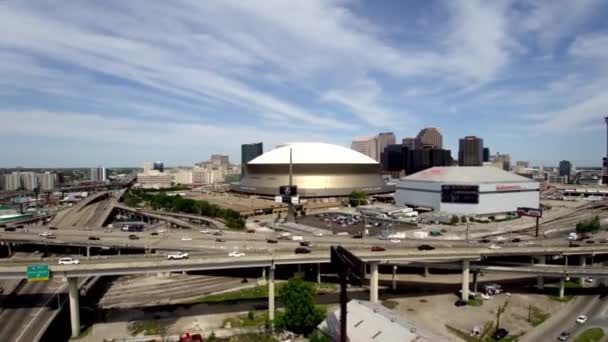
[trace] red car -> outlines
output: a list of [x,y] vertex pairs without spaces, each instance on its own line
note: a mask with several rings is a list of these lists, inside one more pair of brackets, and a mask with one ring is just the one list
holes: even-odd
[[372,252],[380,252],[385,251],[387,250],[383,247],[379,246],[372,246],[371,249]]

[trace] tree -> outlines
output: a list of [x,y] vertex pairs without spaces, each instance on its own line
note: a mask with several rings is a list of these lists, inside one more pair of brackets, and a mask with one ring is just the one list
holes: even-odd
[[461,219],[461,223],[466,223],[467,221],[467,220],[466,216],[462,216]]
[[450,223],[452,225],[456,225],[459,221],[458,217],[455,215],[454,214],[451,218]]
[[359,205],[366,204],[367,204],[368,200],[368,196],[366,192],[360,191],[354,190],[356,191],[352,191],[349,197],[349,201],[350,205],[355,207]]
[[316,293],[315,287],[311,284],[298,277],[294,277],[289,279],[286,285],[279,290],[280,301],[284,304],[285,308],[284,312],[278,315],[276,321],[276,327],[280,329],[287,329],[295,333],[307,335],[314,331],[316,327],[325,317],[325,311],[316,306],[314,301]]

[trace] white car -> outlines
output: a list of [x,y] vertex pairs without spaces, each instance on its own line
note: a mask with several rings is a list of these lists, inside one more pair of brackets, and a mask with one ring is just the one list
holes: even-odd
[[185,236],[180,239],[183,241],[191,241],[192,239],[191,237]]
[[47,237],[53,235],[51,232],[42,232],[38,234],[40,235],[38,236],[43,237]]
[[203,229],[205,230],[200,230],[200,233],[203,234],[211,234],[211,231],[207,229]]
[[164,229],[161,229],[159,230],[156,231],[160,234],[161,233],[163,233],[167,231]]
[[481,297],[483,300],[487,300],[491,299],[491,296],[487,294],[483,293],[482,292]]
[[78,259],[74,259],[69,257],[63,257],[65,258],[60,258],[58,262],[59,265],[77,265],[80,263]]
[[176,252],[175,252],[167,255],[167,259],[170,260],[177,260],[188,259],[189,255],[188,253]]
[[398,239],[391,239],[390,242],[393,243],[399,243],[402,241]]
[[230,252],[229,255],[231,257],[241,257],[245,256],[245,253],[236,251],[232,251],[234,252]]
[[589,277],[585,277],[584,280],[584,282],[588,283],[592,283],[594,282],[593,278]]
[[487,248],[494,249],[500,249],[501,247],[497,245],[493,244],[491,245]]
[[587,320],[587,316],[583,315],[579,315],[576,320],[576,322],[580,324],[584,324]]
[[322,232],[316,232],[312,234],[314,235],[312,236],[321,237],[324,235]]

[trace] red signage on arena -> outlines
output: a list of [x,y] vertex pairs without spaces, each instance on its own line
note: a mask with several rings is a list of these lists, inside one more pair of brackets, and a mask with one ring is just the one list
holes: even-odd
[[522,189],[522,187],[518,185],[497,185],[496,187],[496,191],[517,191]]

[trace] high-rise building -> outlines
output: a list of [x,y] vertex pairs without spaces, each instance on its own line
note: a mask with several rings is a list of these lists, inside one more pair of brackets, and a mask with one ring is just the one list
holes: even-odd
[[490,160],[490,149],[488,147],[484,147],[483,150],[483,162],[489,162]]
[[466,136],[463,138],[459,139],[459,143],[458,162],[459,166],[483,166],[483,139],[479,138],[475,136]]
[[211,163],[216,166],[228,166],[229,164],[229,156],[227,155],[213,154],[210,159]]
[[144,162],[143,165],[143,173],[149,173],[150,171],[154,170],[154,163],[152,162]]
[[47,191],[51,190],[55,188],[56,175],[53,173],[46,171],[48,172],[40,173],[38,175],[38,180],[40,184],[41,190],[46,191]]
[[491,156],[491,160],[495,167],[501,168],[506,171],[510,171],[511,169],[510,162],[511,164],[511,158],[509,154],[502,154],[498,152],[495,156]]
[[377,148],[378,138],[377,136],[370,136],[366,137],[360,137],[353,139],[351,145],[351,149],[361,153],[377,161],[379,160],[378,152]]
[[38,179],[37,174],[33,172],[20,172],[21,182],[21,184],[25,190],[29,190],[30,191],[39,188]]
[[393,144],[385,147],[382,156],[382,166],[384,171],[394,174],[398,174],[400,171],[404,171],[406,167],[407,156],[409,149],[407,146],[397,144]]
[[[94,182],[105,182],[107,178],[106,169],[100,166],[98,167],[91,168],[90,172],[91,172],[90,176],[90,180]],[[145,170],[145,165],[144,168]]]
[[16,191],[22,189],[22,187],[21,176],[19,172],[13,172],[10,174],[6,174],[4,177],[4,190],[7,191]]
[[607,185],[608,185],[608,116],[604,118],[607,126],[607,144],[606,157],[603,158],[602,180],[602,184]]
[[241,146],[241,177],[243,177],[245,172],[245,165],[252,160],[259,156],[263,154],[263,142],[257,142],[259,143],[243,144]]
[[434,166],[451,166],[453,161],[450,150],[438,149],[423,149],[411,150],[403,145],[390,145],[385,148],[383,155],[383,170],[393,175],[399,174],[401,170],[407,175],[415,173]]
[[408,149],[412,150],[416,149],[416,138],[414,137],[407,137],[402,139],[402,144],[408,148]]
[[559,176],[566,176],[569,182],[571,174],[572,169],[572,165],[569,161],[565,160],[561,160],[559,164]]
[[393,132],[380,132],[377,138],[377,149],[376,156],[377,156],[376,160],[380,162],[382,162],[382,153],[383,153],[386,146],[395,144],[396,142],[396,138]]
[[164,173],[164,163],[162,161],[158,161],[153,163],[152,168],[154,170],[156,170],[162,173],[163,171]]
[[420,149],[424,148],[437,149],[442,149],[443,147],[442,140],[442,136],[438,129],[433,127],[428,127],[422,129],[418,134],[416,138],[416,148]]

